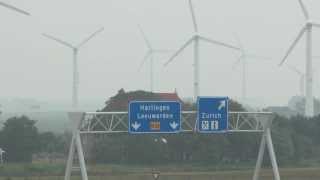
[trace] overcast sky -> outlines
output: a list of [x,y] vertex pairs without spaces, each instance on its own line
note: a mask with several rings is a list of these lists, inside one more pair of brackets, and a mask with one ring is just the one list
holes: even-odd
[[[149,89],[149,64],[147,63],[138,71],[139,65],[147,50],[145,43],[137,28],[138,23],[142,26],[149,39],[154,47],[175,50],[193,34],[191,17],[187,0],[8,0],[4,1],[30,12],[32,16],[28,17],[1,7],[0,12],[0,67],[1,97],[12,97],[35,98],[41,100],[52,100],[71,101],[72,69],[72,50],[44,37],[40,33],[49,33],[75,45],[102,26],[106,29],[80,49],[79,56],[80,86],[80,103],[90,99],[103,101],[115,94],[121,87],[126,90]],[[200,33],[210,38],[237,45],[234,34],[239,36],[248,53],[273,58],[269,61],[256,59],[250,59],[248,66],[248,97],[256,99],[270,105],[285,104],[289,97],[299,93],[299,77],[284,66],[278,68],[278,63],[304,23],[303,15],[297,0],[240,0],[193,0]],[[241,65],[236,68],[231,67],[241,53],[210,44],[201,43],[200,51],[201,77],[201,95],[239,97],[241,93]],[[156,57],[155,68],[155,90],[159,92],[173,92],[175,87],[181,97],[191,97],[193,93],[192,45],[171,64],[167,68],[163,67],[170,54],[163,54]],[[296,67],[304,72],[305,66],[305,39],[303,38],[289,58],[287,63]],[[317,8],[320,7],[320,1],[312,0],[305,0],[306,5],[315,21],[320,19],[320,14]],[[314,92],[316,96],[320,97],[320,59],[314,59],[315,75],[315,85]],[[320,29],[314,28],[314,55],[320,55],[318,48],[320,37]]]

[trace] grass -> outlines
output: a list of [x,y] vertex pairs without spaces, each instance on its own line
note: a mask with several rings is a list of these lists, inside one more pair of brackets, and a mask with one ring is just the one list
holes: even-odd
[[[247,180],[252,178],[252,171],[247,170],[245,171],[228,171],[206,172],[176,172],[166,173],[164,172],[160,174],[160,180]],[[315,180],[320,178],[320,168],[305,168],[307,169],[301,168],[298,169],[292,168],[288,169],[281,169],[281,180]],[[153,180],[152,173],[135,173],[137,174],[117,175],[103,175],[89,176],[89,180],[106,180],[104,179],[113,180]],[[0,177],[0,180],[62,180],[65,178],[62,176],[24,176],[20,177]],[[272,172],[269,170],[263,170],[261,174],[260,180],[268,180],[273,179]],[[74,175],[71,180],[81,180],[81,177],[78,175]]]
[[[238,170],[219,170],[214,167],[197,165],[184,165],[178,164],[174,165],[150,167],[146,166],[128,165],[103,165],[88,165],[89,179],[94,180],[153,180],[152,174],[153,168],[160,171],[160,180],[243,180],[251,179],[253,174],[253,166],[249,167],[244,167]],[[64,180],[64,164],[46,164],[40,163],[38,164],[7,164],[0,166],[0,180]],[[291,180],[311,180],[320,179],[320,168],[313,168],[283,168],[280,172],[282,180],[290,179]],[[264,169],[261,173],[261,179],[273,179],[272,172],[270,169]],[[72,175],[72,180],[80,180],[79,172]]]
[[42,164],[36,163],[9,163],[11,164],[6,164],[0,165],[0,176],[6,176],[14,174],[14,175],[19,176],[29,175],[38,174],[42,174],[59,175],[63,173],[65,165],[63,164],[54,164],[40,163]]

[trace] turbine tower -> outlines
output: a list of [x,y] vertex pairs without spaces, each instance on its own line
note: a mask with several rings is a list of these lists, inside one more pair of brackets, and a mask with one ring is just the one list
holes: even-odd
[[3,156],[5,152],[1,147],[0,150],[0,164],[3,164],[4,162]]
[[78,62],[77,60],[79,49],[90,40],[99,33],[105,29],[103,27],[93,33],[85,39],[82,42],[75,46],[65,41],[59,39],[53,36],[47,34],[43,34],[45,37],[55,41],[59,43],[72,49],[73,53],[73,79],[72,98],[72,106],[73,108],[77,108],[78,106],[78,93],[79,81]]
[[305,73],[302,72],[296,68],[292,66],[287,65],[289,66],[287,67],[299,76],[299,84],[300,96],[303,97],[305,96]]
[[280,63],[281,66],[284,62],[285,62],[287,58],[301,38],[306,32],[306,80],[305,84],[306,88],[306,97],[305,112],[305,116],[310,117],[314,116],[314,111],[313,90],[313,75],[312,70],[313,72],[312,63],[312,33],[313,27],[320,27],[320,24],[314,22],[310,20],[309,14],[305,6],[302,1],[303,0],[299,0],[299,3],[304,15],[305,19],[305,24],[294,41],[289,48],[284,57]]
[[154,49],[147,37],[142,28],[139,24],[138,27],[143,38],[148,49],[148,50],[145,55],[140,65],[139,70],[140,70],[145,62],[149,60],[150,62],[150,91],[153,92],[154,90],[154,58],[155,54],[157,54],[169,52],[169,50],[161,49]]
[[210,39],[201,35],[199,35],[198,31],[198,27],[193,7],[192,0],[189,0],[189,6],[192,18],[194,33],[191,38],[184,43],[170,58],[165,64],[166,67],[171,61],[172,61],[187,47],[192,43],[193,43],[194,47],[194,84],[193,82],[194,90],[194,95],[193,99],[195,102],[200,93],[200,82],[199,75],[200,71],[199,60],[199,42],[202,41],[216,45],[226,47],[231,49],[240,50],[239,48],[232,45],[226,44],[226,43]]
[[30,13],[29,13],[14,6],[7,4],[3,2],[0,2],[0,6],[2,6],[17,12],[25,15],[30,16]]
[[247,97],[247,66],[248,60],[255,59],[263,60],[267,60],[270,58],[255,55],[253,54],[247,53],[247,52],[242,43],[240,40],[240,39],[235,33],[235,37],[236,39],[241,52],[240,56],[238,57],[236,62],[234,63],[234,67],[241,63],[242,67],[242,71],[241,94],[241,99],[243,102],[244,103],[246,101]]

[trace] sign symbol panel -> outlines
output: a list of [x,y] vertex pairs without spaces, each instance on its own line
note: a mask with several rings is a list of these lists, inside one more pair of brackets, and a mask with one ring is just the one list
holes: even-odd
[[178,133],[181,129],[181,104],[176,101],[134,101],[129,103],[129,133],[135,134],[144,133]]
[[198,100],[198,106],[197,123],[198,131],[202,133],[209,133],[226,132],[228,127],[228,97],[199,97]]

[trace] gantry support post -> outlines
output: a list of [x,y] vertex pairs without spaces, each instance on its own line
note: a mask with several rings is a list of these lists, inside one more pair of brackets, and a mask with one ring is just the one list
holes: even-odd
[[88,177],[86,167],[83,150],[82,147],[80,132],[80,130],[79,130],[81,122],[84,116],[84,113],[82,112],[70,112],[69,115],[69,117],[72,122],[72,129],[73,133],[70,147],[69,152],[68,159],[67,163],[65,176],[65,180],[70,180],[71,175],[73,168],[74,170],[73,164],[75,153],[76,151],[78,155],[79,165],[80,163],[80,169],[82,180],[88,180]]
[[267,144],[267,150],[268,148],[269,155],[271,162],[273,172],[275,180],[280,180],[280,176],[277,162],[272,141],[271,132],[270,127],[272,123],[272,119],[267,120],[269,121],[265,121],[265,123],[261,122],[263,124],[264,128],[264,132],[263,132],[260,144],[259,152],[258,156],[254,173],[253,178],[253,180],[259,180],[259,175],[260,173],[263,160],[263,158],[266,146]]

